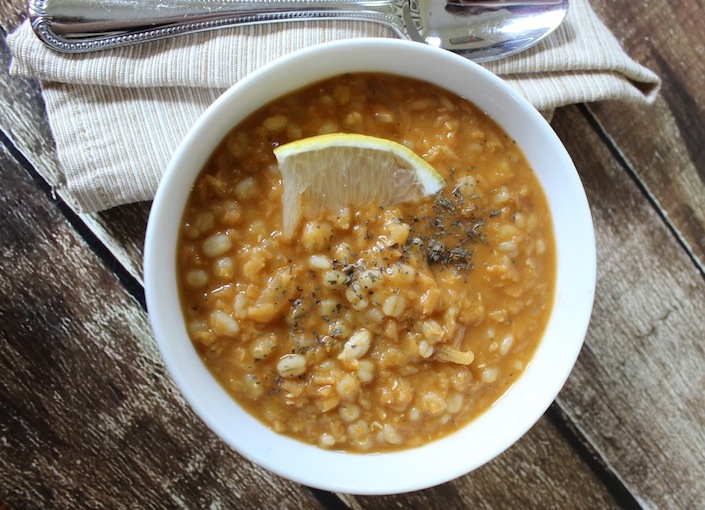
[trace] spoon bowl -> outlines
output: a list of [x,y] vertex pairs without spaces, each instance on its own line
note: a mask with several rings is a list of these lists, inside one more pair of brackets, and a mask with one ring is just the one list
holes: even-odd
[[332,19],[365,20],[383,24],[393,29],[400,37],[453,51],[475,61],[489,61],[512,55],[532,46],[552,32],[561,24],[568,11],[568,0],[243,0],[169,0],[167,8],[163,3],[116,0],[85,1],[77,4],[74,0],[29,0],[29,13],[31,24],[38,37],[52,49],[69,53],[82,53],[150,41],[188,33],[232,26],[301,20]]

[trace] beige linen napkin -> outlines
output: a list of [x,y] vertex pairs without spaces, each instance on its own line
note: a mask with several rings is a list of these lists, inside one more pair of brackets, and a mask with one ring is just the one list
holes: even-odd
[[[36,38],[27,21],[7,38],[12,55],[11,74],[40,80],[63,174],[46,176],[62,198],[78,212],[98,211],[122,204],[151,199],[172,154],[180,141],[202,112],[228,87],[258,67],[284,54],[321,42],[360,37],[395,37],[391,31],[375,23],[344,21],[323,21],[274,24],[224,29],[84,55],[67,55],[50,51]],[[597,17],[586,0],[572,0],[569,14],[561,27],[538,45],[519,55],[504,60],[483,64],[487,69],[501,76],[548,117],[556,107],[567,104],[612,99],[651,102],[661,86],[658,77],[625,54],[618,42]]]

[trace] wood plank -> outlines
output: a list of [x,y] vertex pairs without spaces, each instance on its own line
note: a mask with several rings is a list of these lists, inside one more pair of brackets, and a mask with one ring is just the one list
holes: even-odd
[[705,61],[702,57],[705,53],[705,6],[700,2],[671,2],[667,0],[652,0],[647,3],[626,2],[619,6],[620,16],[614,16],[614,3],[607,0],[594,0],[595,9],[633,57],[659,74],[663,81],[662,92],[654,105],[648,106],[608,102],[591,105],[590,109],[643,185],[653,197],[696,258],[701,268],[705,268],[705,143],[705,125],[702,121],[705,116]]
[[143,286],[143,252],[147,221],[152,202],[142,202],[122,206],[107,210],[94,213],[82,213],[78,215],[91,231],[97,237],[108,247],[117,260],[138,283]]
[[647,506],[694,508],[705,506],[705,371],[705,350],[702,343],[705,338],[705,280],[702,273],[683,249],[679,241],[599,136],[577,106],[558,111],[553,123],[575,161],[587,190],[595,224],[598,254],[598,282],[594,312],[587,339],[576,367],[557,402],[637,498]]
[[2,349],[0,353],[0,452],[0,496],[11,508],[135,507],[218,508],[322,508],[309,489],[281,479],[239,457],[212,434],[189,409],[167,375],[150,332],[146,314],[133,297],[126,293],[117,277],[93,253],[48,198],[3,147],[0,153],[0,168],[3,190],[0,201],[0,316]]
[[[620,4],[621,16],[614,16],[615,4],[606,0],[594,0],[596,8],[637,59],[659,70],[666,80],[662,97],[652,108],[605,102],[589,107],[609,140],[616,145],[612,154],[579,109],[571,108],[558,112],[555,125],[576,160],[587,185],[596,220],[600,267],[598,297],[587,344],[577,367],[558,401],[595,448],[645,505],[660,507],[705,507],[703,480],[703,377],[699,368],[703,366],[703,294],[702,275],[680,248],[678,242],[630,179],[629,172],[635,172],[702,264],[703,219],[702,156],[698,146],[702,137],[702,62],[697,60],[701,51],[681,52],[679,48],[702,44],[701,6],[650,0],[647,11],[642,4]],[[555,439],[551,424],[542,420],[532,433],[496,461],[454,483],[422,493],[391,498],[351,498],[350,506],[369,507],[397,504],[437,506],[447,498],[451,506],[526,506],[553,500],[551,495],[533,498],[522,491],[538,481],[540,495],[554,483],[560,486],[555,494],[567,495],[585,479],[588,487],[600,486],[587,472],[566,480],[561,468],[570,469],[571,461],[543,466],[547,458],[576,455]],[[24,89],[0,74],[2,126],[42,172],[53,163],[42,147],[49,139],[42,132],[42,109],[35,83]],[[119,259],[138,277],[141,235],[147,208],[139,205],[127,214],[120,208],[100,216],[90,228],[116,252],[126,246]],[[594,499],[570,498],[598,508],[611,503],[603,492]],[[55,316],[55,327],[66,327],[60,346],[81,326],[61,324]],[[68,457],[60,447],[46,441],[42,443],[52,455]],[[48,325],[24,341],[50,338]],[[518,484],[517,493],[506,498],[508,479]],[[629,167],[620,167],[614,154],[623,155]],[[62,398],[73,397],[79,390],[68,388]],[[51,300],[39,307],[47,312],[55,304]],[[668,21],[676,22],[674,31],[663,28]],[[63,249],[50,252],[60,259]],[[137,386],[146,386],[143,379],[137,378]],[[164,470],[174,470],[173,464],[163,465]],[[47,408],[57,413],[58,403]],[[12,111],[27,108],[15,117]]]

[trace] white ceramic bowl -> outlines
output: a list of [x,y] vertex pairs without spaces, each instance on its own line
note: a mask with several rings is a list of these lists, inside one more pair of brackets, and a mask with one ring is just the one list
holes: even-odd
[[[176,151],[156,194],[147,229],[145,253],[145,280],[147,307],[158,344],[170,374],[194,410],[211,429],[244,457],[286,478],[320,489],[357,494],[387,494],[423,489],[462,476],[492,459],[517,441],[544,413],[566,381],[582,346],[592,308],[595,282],[595,252],[594,233],[587,201],[575,167],[559,139],[541,115],[507,84],[471,61],[444,50],[405,41],[381,39],[365,39],[320,45],[289,55],[249,75],[223,94],[202,116]],[[334,452],[302,443],[271,431],[238,406],[214,379],[199,358],[188,337],[179,304],[176,279],[175,251],[179,221],[192,184],[211,152],[231,128],[249,114],[272,99],[316,81],[344,72],[386,72],[426,80],[469,99],[495,119],[523,150],[545,190],[552,211],[557,248],[557,273],[555,303],[545,335],[531,363],[510,390],[484,414],[457,432],[424,446],[399,452],[369,455]]]

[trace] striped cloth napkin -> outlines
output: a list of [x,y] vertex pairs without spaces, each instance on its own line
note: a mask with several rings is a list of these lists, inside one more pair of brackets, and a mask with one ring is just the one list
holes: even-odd
[[[172,153],[197,118],[223,91],[253,70],[278,57],[304,47],[327,41],[361,37],[395,37],[391,30],[377,24],[357,21],[299,22],[221,29],[90,54],[70,55],[50,51],[36,37],[27,21],[7,38],[12,55],[11,74],[40,80],[60,164],[59,172],[46,175],[57,194],[78,212],[93,212],[128,203],[152,199]],[[569,14],[559,29],[536,46],[516,56],[482,65],[503,78],[549,118],[555,108],[568,104],[612,99],[651,102],[658,93],[660,82],[657,76],[625,54],[619,43],[594,13],[587,0],[572,0]]]

